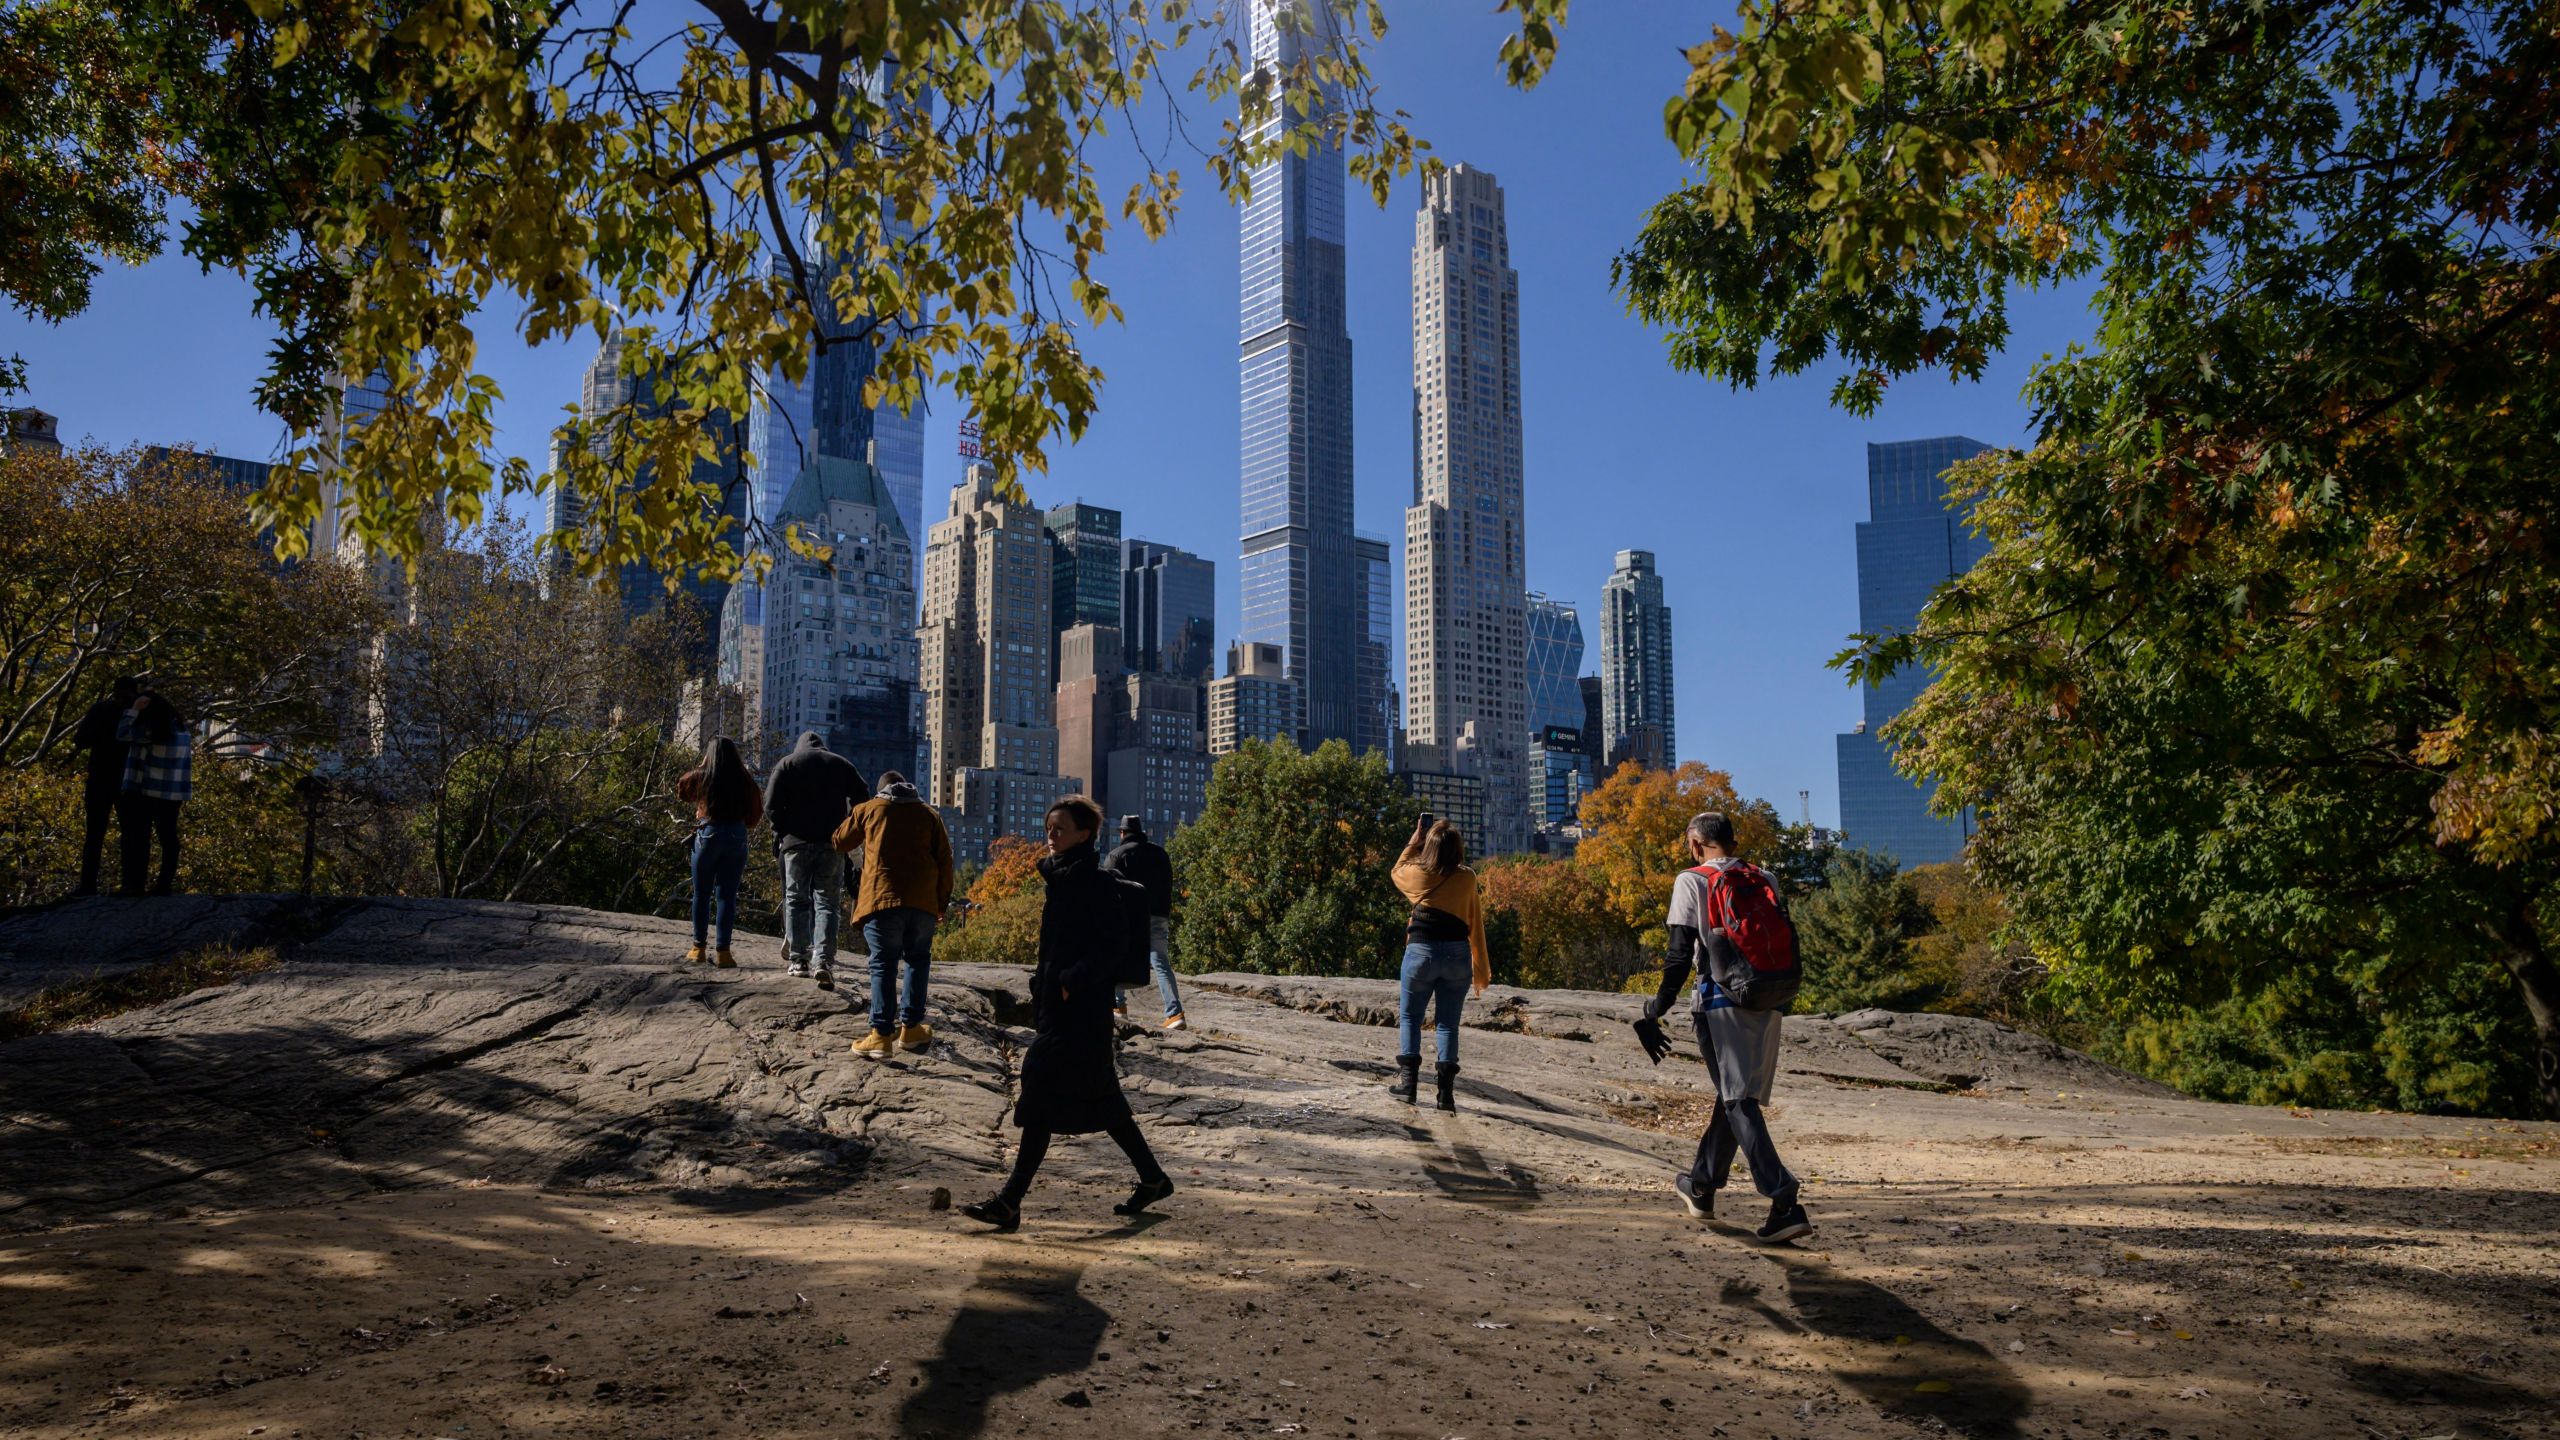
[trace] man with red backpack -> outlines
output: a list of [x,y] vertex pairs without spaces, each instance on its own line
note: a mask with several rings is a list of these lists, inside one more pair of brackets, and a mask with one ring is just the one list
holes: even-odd
[[1790,1241],[1810,1233],[1812,1225],[1798,1198],[1798,1183],[1779,1158],[1763,1117],[1777,1069],[1784,1007],[1794,998],[1802,977],[1794,933],[1769,874],[1735,856],[1735,833],[1729,817],[1710,810],[1692,818],[1685,839],[1695,866],[1676,877],[1667,920],[1672,945],[1659,993],[1647,1006],[1637,1034],[1657,1062],[1669,1050],[1658,1023],[1695,969],[1700,976],[1692,1008],[1698,1039],[1717,1091],[1715,1111],[1690,1170],[1674,1182],[1684,1207],[1694,1219],[1712,1219],[1715,1193],[1727,1182],[1737,1148],[1747,1161],[1755,1188],[1772,1203],[1768,1219],[1755,1233],[1763,1243]]

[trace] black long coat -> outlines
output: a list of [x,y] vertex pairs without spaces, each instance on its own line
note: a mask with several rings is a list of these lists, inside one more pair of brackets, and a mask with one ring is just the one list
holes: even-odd
[[1024,1055],[1014,1116],[1017,1126],[1066,1134],[1101,1131],[1132,1115],[1120,1088],[1114,1052],[1113,980],[1117,953],[1125,944],[1128,922],[1117,882],[1101,871],[1095,846],[1088,843],[1039,862],[1046,884],[1037,962],[1031,981],[1036,1037]]

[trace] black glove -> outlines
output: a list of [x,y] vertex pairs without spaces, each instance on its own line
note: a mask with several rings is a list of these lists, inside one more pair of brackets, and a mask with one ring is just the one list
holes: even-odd
[[1657,1065],[1674,1049],[1657,1018],[1649,1016],[1633,1023],[1632,1027],[1639,1041],[1652,1063]]

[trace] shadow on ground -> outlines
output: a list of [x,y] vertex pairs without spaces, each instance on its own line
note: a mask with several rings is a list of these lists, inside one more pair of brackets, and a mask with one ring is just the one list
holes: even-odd
[[1081,1372],[1092,1364],[1109,1318],[1101,1307],[1077,1291],[1084,1267],[1002,1256],[986,1259],[935,1353],[923,1363],[927,1383],[899,1408],[898,1434],[922,1440],[964,1440],[987,1430],[990,1406],[998,1397],[1029,1388],[1048,1378]]

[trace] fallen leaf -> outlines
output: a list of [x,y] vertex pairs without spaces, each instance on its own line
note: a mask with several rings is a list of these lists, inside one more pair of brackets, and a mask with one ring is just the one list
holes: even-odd
[[1933,1394],[1945,1394],[1952,1393],[1954,1388],[1951,1382],[1941,1379],[1919,1381],[1914,1388],[1914,1393]]
[[528,1373],[527,1379],[532,1383],[548,1386],[555,1386],[565,1382],[569,1372],[556,1364],[546,1364]]

